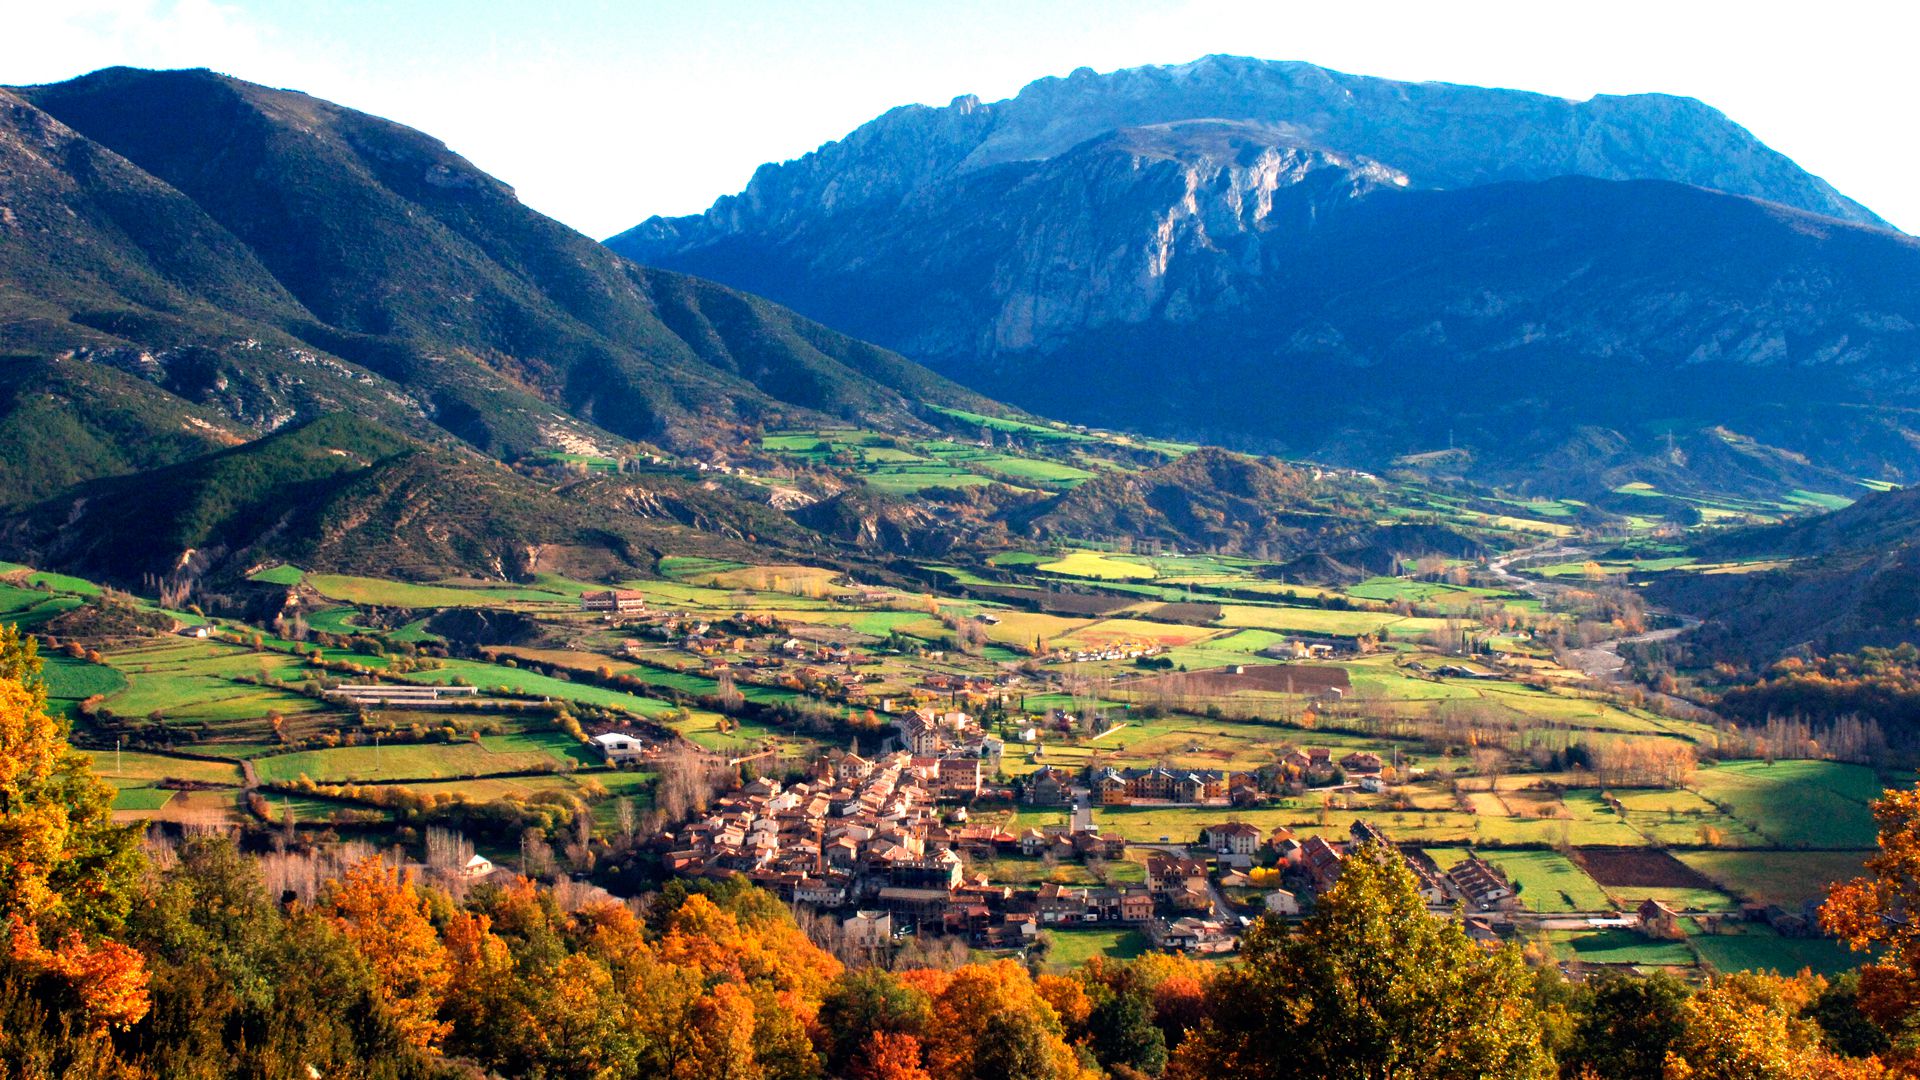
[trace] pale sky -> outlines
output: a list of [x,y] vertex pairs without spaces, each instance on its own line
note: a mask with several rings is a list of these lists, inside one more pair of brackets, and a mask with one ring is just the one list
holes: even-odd
[[535,3],[425,0],[0,0],[0,84],[58,81],[104,66],[207,67],[266,84],[295,88],[425,130],[517,189],[524,202],[598,238],[658,213],[692,213],[741,188],[759,163],[796,157],[901,103],[943,104],[963,92],[996,101],[1040,76],[1189,60],[1212,52],[1305,61],[1360,74],[1519,88],[1567,96],[1655,91],[1699,97],[1898,226],[1920,233],[1920,143],[1913,120],[1920,3],[1910,0],[1796,2],[1699,0],[1454,0],[1253,0],[1035,0],[922,3],[911,0],[730,0],[545,0]]

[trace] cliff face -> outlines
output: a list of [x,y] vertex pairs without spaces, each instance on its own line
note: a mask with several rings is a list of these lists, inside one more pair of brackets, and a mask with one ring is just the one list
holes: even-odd
[[1453,187],[1579,174],[1602,179],[1663,179],[1752,196],[1855,222],[1884,225],[1880,218],[1766,146],[1716,110],[1693,99],[1663,95],[1599,96],[1581,103],[1527,92],[1433,83],[1407,83],[1340,73],[1308,64],[1211,55],[1189,64],[1141,67],[1100,75],[1083,68],[1065,78],[1039,79],[1010,99],[985,105],[969,94],[942,108],[908,106],[892,110],[845,137],[795,161],[762,166],[741,194],[720,199],[706,214],[673,219],[655,218],[610,242],[619,250],[647,262],[743,233],[780,234],[812,218],[900,200],[928,186],[1001,164],[1055,157],[1092,138],[1120,129],[1211,118],[1267,124],[1291,139],[1389,162],[1421,187]]

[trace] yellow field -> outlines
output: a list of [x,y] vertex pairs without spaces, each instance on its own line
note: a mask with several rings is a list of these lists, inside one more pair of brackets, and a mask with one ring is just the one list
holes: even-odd
[[810,597],[841,594],[852,590],[833,582],[841,573],[832,569],[799,565],[774,565],[749,567],[701,577],[699,582],[723,588],[783,592]]
[[1056,561],[1039,565],[1038,570],[1058,574],[1104,580],[1146,580],[1155,578],[1157,574],[1151,567],[1117,560],[1103,553],[1090,551],[1075,551]]
[[1000,622],[985,628],[990,640],[997,643],[1031,645],[1036,636],[1045,641],[1070,634],[1087,626],[1092,620],[1051,615],[1047,614],[1009,610],[994,612]]
[[1387,626],[1410,621],[1392,613],[1355,611],[1335,611],[1312,608],[1264,607],[1245,605],[1223,605],[1223,616],[1218,622],[1221,626],[1269,629],[1303,633],[1348,636],[1378,632]]
[[1222,634],[1219,629],[1126,618],[1108,618],[1088,625],[1060,639],[1058,643],[1091,646],[1134,643],[1159,645],[1168,648],[1194,644]]

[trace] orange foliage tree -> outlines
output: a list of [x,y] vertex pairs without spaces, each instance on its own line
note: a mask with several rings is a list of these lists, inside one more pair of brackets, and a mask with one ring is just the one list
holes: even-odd
[[1834,886],[1820,912],[1821,924],[1855,950],[1877,954],[1860,969],[1859,1008],[1894,1039],[1896,1051],[1910,1064],[1920,1064],[1920,922],[1912,917],[1920,908],[1920,789],[1889,791],[1872,805],[1879,831],[1879,851],[1864,864],[1870,875]]
[[417,1046],[428,1049],[437,1045],[452,1025],[438,1016],[452,978],[448,952],[429,921],[426,900],[414,889],[411,875],[389,866],[378,857],[369,857],[350,869],[330,890],[325,907],[373,968],[382,1000],[391,1008],[401,1031]]
[[111,822],[112,791],[93,774],[89,760],[68,746],[64,725],[48,714],[36,646],[11,626],[0,626],[0,918],[6,922],[8,958],[23,975],[56,979],[76,998],[89,1023],[123,1028],[140,1020],[149,1008],[145,963],[138,951],[102,937],[124,924],[140,863],[133,831]]

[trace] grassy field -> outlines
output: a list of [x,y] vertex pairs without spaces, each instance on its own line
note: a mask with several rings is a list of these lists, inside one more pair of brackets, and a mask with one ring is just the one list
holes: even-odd
[[1385,632],[1397,637],[1404,637],[1446,628],[1446,620],[1400,616],[1389,612],[1345,611],[1305,608],[1226,604],[1218,626],[1255,628],[1307,634],[1346,637]]
[[1140,931],[1131,929],[1047,929],[1052,946],[1045,960],[1049,967],[1064,970],[1078,968],[1095,956],[1128,959],[1142,955],[1148,948],[1148,941]]
[[527,670],[469,660],[449,660],[439,669],[417,672],[408,677],[421,682],[450,683],[459,680],[484,689],[502,687],[514,692],[597,705],[617,707],[642,716],[656,716],[674,709],[671,703],[621,691],[561,679]]
[[[167,637],[105,654],[105,659],[126,681],[126,687],[106,697],[105,706],[121,716],[144,717],[158,710],[168,724],[205,724],[211,739],[258,738],[264,731],[267,712],[279,712],[300,727],[302,718],[339,714],[328,705],[270,684],[305,670],[301,660],[278,653],[261,652],[213,641]],[[267,678],[268,686],[236,681],[240,676]]]
[[1510,882],[1518,888],[1521,901],[1530,910],[1543,913],[1606,910],[1612,905],[1604,890],[1567,857],[1553,851],[1510,852],[1482,850],[1480,856],[1506,873]]
[[253,763],[263,782],[288,782],[304,775],[318,782],[374,781],[407,778],[447,778],[533,771],[589,763],[593,760],[584,748],[558,733],[487,736],[478,743],[466,742],[339,747],[256,758]]
[[91,759],[98,774],[109,781],[156,781],[170,779],[239,786],[244,780],[238,764],[222,761],[209,761],[138,751],[84,750]]
[[1819,761],[1757,761],[1726,764],[1697,772],[1691,788],[1707,799],[1727,807],[1730,814],[1781,846],[1863,849],[1873,846],[1878,836],[1867,803],[1880,794],[1881,784],[1871,770],[1861,766]]
[[1791,975],[1805,968],[1822,975],[1833,976],[1858,966],[1864,959],[1831,939],[1781,937],[1767,925],[1724,923],[1725,932],[1692,936],[1689,941],[1704,962],[1716,970],[1726,972],[1746,970],[1770,971]]
[[1691,966],[1695,961],[1694,954],[1685,941],[1657,941],[1648,939],[1636,931],[1627,929],[1606,929],[1590,931],[1550,931],[1547,936],[1556,954],[1563,959],[1575,959],[1589,963],[1626,964],[1641,966]]
[[1864,874],[1863,862],[1872,852],[1785,851],[1751,852],[1723,851],[1690,851],[1677,853],[1678,858],[1738,898],[1755,903],[1776,904],[1796,912],[1806,901],[1823,898],[1830,884]]
[[43,656],[43,677],[50,698],[58,700],[79,700],[96,694],[111,695],[125,689],[128,684],[126,677],[111,666],[94,664],[55,653]]
[[495,606],[517,602],[577,603],[577,596],[541,589],[506,586],[460,587],[392,581],[375,578],[333,574],[308,574],[306,583],[328,598],[352,604],[415,608]]
[[172,790],[158,788],[143,784],[133,784],[123,785],[115,784],[115,797],[110,807],[115,811],[129,811],[139,813],[149,813],[163,809],[178,793]]

